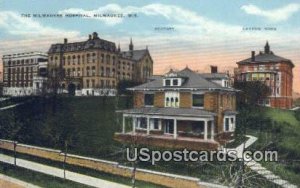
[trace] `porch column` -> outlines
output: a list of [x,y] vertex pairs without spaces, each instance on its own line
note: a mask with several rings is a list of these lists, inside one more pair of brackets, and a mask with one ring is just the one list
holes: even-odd
[[208,133],[207,128],[207,123],[208,125],[207,121],[204,121],[204,140],[207,140],[207,131]]
[[133,134],[135,134],[135,132],[137,121],[137,117],[133,117],[132,120],[133,122],[132,127],[133,125],[132,130]]
[[125,116],[123,114],[122,118],[123,116],[122,123],[122,132],[124,135],[125,131]]
[[177,137],[177,119],[174,119],[174,133],[173,134],[175,140]]
[[147,117],[147,135],[151,134],[150,133],[150,119],[148,115]]
[[214,120],[212,120],[211,123],[211,140],[214,140],[214,128],[215,128],[214,124]]

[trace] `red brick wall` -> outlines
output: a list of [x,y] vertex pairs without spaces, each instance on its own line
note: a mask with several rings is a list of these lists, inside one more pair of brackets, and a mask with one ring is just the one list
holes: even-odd
[[144,93],[142,92],[134,92],[134,108],[139,108],[144,106]]
[[[280,95],[279,97],[278,95],[276,100],[272,98],[270,101],[271,105],[271,107],[280,108],[284,108],[284,109],[293,107],[292,106],[292,102],[293,84],[293,72],[292,70],[293,68],[291,64],[286,62],[279,62],[275,63],[269,63],[265,64],[265,68],[267,69],[272,66],[277,66],[278,68],[278,72],[282,73],[281,74],[281,78]],[[253,65],[251,64],[247,64],[243,65],[238,65],[238,69],[242,72],[249,71],[254,71]],[[281,97],[287,98],[288,99],[282,99]],[[254,64],[257,65],[258,67],[258,64]],[[238,75],[235,76],[238,77]]]
[[164,92],[156,92],[154,98],[154,106],[157,107],[164,107],[164,96],[165,98]]

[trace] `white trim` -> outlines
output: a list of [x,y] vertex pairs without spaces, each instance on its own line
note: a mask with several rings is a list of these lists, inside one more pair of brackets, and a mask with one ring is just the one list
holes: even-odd
[[[236,116],[234,115],[224,115],[223,122],[223,132],[233,132],[235,130],[236,126]],[[227,130],[225,129],[226,125],[226,121],[227,117],[229,120],[228,119],[229,123],[229,130]],[[233,123],[231,122],[231,118],[233,118]]]
[[[123,114],[123,116],[130,117],[140,117],[147,118],[145,117],[150,116],[151,118],[166,119],[174,119],[174,116],[169,116],[153,115],[144,115],[128,114]],[[214,118],[210,116],[204,117],[188,117],[176,116],[176,119],[179,120],[184,120],[201,121],[210,120],[214,120]]]

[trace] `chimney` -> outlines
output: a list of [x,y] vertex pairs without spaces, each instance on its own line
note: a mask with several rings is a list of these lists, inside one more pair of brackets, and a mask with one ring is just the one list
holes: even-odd
[[66,38],[64,38],[64,44],[68,43],[68,39]]
[[254,62],[255,60],[255,51],[252,51],[251,54],[251,61]]
[[93,39],[92,38],[92,35],[90,33],[89,35],[89,40]]
[[93,32],[92,36],[93,34],[93,39],[97,39],[98,37],[98,33],[97,32]]
[[211,64],[210,68],[211,66],[211,73],[218,73],[218,67],[216,66],[212,66]]

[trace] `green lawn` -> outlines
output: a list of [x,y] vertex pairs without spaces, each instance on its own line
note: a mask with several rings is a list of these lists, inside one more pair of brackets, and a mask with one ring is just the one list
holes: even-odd
[[278,162],[262,162],[262,164],[273,172],[278,175],[284,179],[289,181],[297,185],[300,185],[300,173],[299,175],[300,167],[300,144],[299,140],[300,136],[300,122],[298,117],[300,117],[300,111],[293,112],[295,111],[267,108],[257,107],[254,109],[245,109],[240,111],[239,118],[241,120],[238,120],[240,124],[246,124],[246,134],[250,134],[258,137],[258,141],[251,146],[251,149],[256,150],[274,150],[278,151]]
[[[131,166],[131,164],[125,160],[125,156],[124,149],[126,145],[114,141],[113,136],[115,132],[121,131],[120,117],[114,112],[118,109],[130,108],[132,103],[131,97],[71,97],[45,98],[37,97],[27,103],[14,109],[8,110],[4,112],[0,112],[0,138],[13,140],[17,140],[22,143],[64,150],[65,140],[67,140],[68,146],[68,152],[85,156],[89,156],[119,162],[126,165]],[[201,178],[202,181],[212,181],[222,183],[226,185],[232,185],[232,179],[228,178],[228,171],[233,163],[221,162],[159,162],[155,165],[152,165],[148,162],[139,162],[137,167],[166,172]],[[263,186],[268,183],[263,180],[259,180]],[[253,176],[252,182],[258,180]],[[233,166],[237,166],[240,164],[235,164]]]

